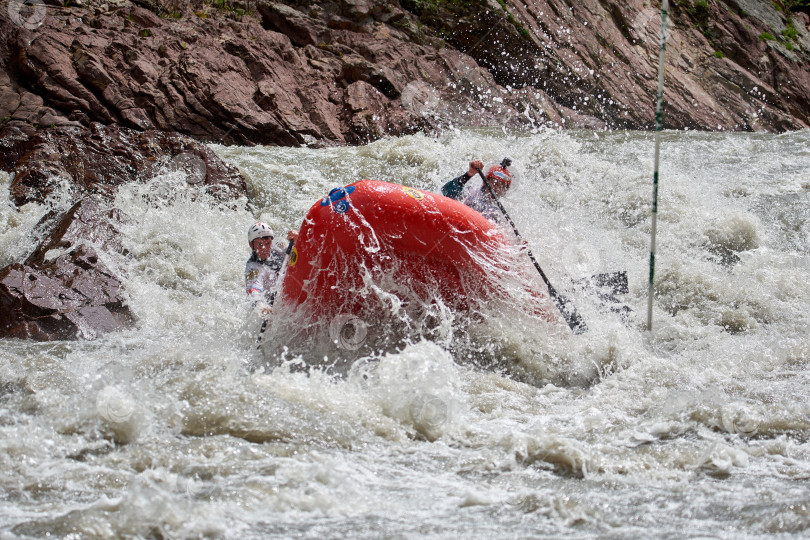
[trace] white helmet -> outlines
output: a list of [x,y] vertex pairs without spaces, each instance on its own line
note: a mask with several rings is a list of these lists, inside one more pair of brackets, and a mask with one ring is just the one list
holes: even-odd
[[270,237],[274,237],[274,234],[271,228],[266,224],[262,222],[257,222],[249,228],[248,233],[248,240],[250,244],[257,238]]

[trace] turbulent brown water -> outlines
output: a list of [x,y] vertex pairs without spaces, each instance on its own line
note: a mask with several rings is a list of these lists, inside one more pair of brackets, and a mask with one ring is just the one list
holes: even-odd
[[[128,301],[139,322],[136,329],[92,341],[37,343],[5,340],[0,343],[0,535],[4,537],[340,538],[687,537],[730,538],[804,536],[810,528],[810,339],[807,335],[810,277],[810,132],[781,135],[669,132],[663,135],[654,329],[645,332],[653,142],[651,133],[542,131],[520,135],[460,131],[437,139],[418,136],[390,139],[359,148],[309,149],[214,147],[220,155],[246,173],[251,191],[248,209],[228,207],[187,195],[171,195],[177,172],[122,189],[115,204],[137,221],[123,232],[129,258],[106,257],[105,263],[124,275]],[[245,304],[242,272],[247,255],[246,228],[259,217],[279,230],[298,227],[306,210],[332,188],[364,178],[387,180],[435,191],[476,156],[492,163],[511,156],[517,178],[504,203],[554,285],[572,298],[591,330],[581,335],[520,319],[500,305],[464,327],[451,324],[431,340],[403,343],[397,352],[358,360],[340,376],[304,368],[313,358],[289,356],[284,364],[262,358],[255,349],[256,323]],[[30,233],[48,205],[28,205],[18,211],[5,202],[0,208],[0,264],[19,260],[31,248]],[[597,297],[572,285],[577,279],[616,269],[628,271],[630,319],[601,308]],[[9,177],[0,178],[0,199],[7,200]],[[57,193],[49,205],[64,204]]]

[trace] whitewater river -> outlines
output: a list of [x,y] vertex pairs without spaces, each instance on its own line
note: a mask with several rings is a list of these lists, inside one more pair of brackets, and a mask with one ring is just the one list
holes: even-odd
[[[129,305],[138,319],[137,328],[91,341],[40,343],[0,341],[0,537],[293,538],[737,538],[806,536],[810,528],[810,316],[810,131],[780,135],[665,133],[662,142],[656,295],[652,333],[646,331],[653,134],[540,131],[521,135],[474,132],[396,138],[357,148],[307,149],[213,147],[222,158],[240,168],[248,179],[250,198],[227,206],[173,187],[185,183],[178,172],[122,189],[114,204],[135,219],[123,232],[128,258],[106,254],[103,261],[123,276]],[[298,228],[307,209],[334,187],[371,177],[436,191],[476,156],[491,164],[511,156],[516,179],[504,203],[552,283],[573,300],[591,330],[579,336],[541,321],[515,321],[510,311],[493,308],[468,326],[446,328],[437,339],[402,344],[400,351],[358,361],[342,375],[306,370],[307,355],[266,363],[255,347],[256,324],[248,314],[243,292],[247,226],[260,217],[279,231]],[[0,202],[0,266],[21,259],[32,247],[30,236],[46,205],[29,205],[19,210]],[[577,279],[616,270],[628,271],[630,292],[621,299],[634,311],[626,319],[604,308],[592,293],[572,285]],[[0,200],[7,201],[9,176],[0,176]],[[68,195],[58,192],[49,204],[65,205]],[[275,334],[274,345],[283,347],[284,335]]]

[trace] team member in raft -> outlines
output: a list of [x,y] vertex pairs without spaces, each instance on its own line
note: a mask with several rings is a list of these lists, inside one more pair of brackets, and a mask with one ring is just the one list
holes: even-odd
[[[255,307],[261,310],[262,314],[266,315],[271,313],[278,277],[286,255],[285,251],[279,247],[273,245],[274,234],[272,230],[266,223],[257,222],[248,229],[248,239],[251,250],[251,255],[246,264],[245,273],[246,292]],[[287,239],[293,242],[298,234],[291,230],[287,235]]]
[[[493,196],[500,199],[511,187],[512,176],[507,167],[511,165],[511,160],[505,157],[500,165],[493,166],[487,171],[486,176],[491,192],[484,183],[473,189],[463,202],[468,206],[479,212],[491,221],[500,222],[503,217]],[[460,201],[464,185],[484,167],[483,161],[478,160],[469,161],[469,171],[445,184],[441,190],[443,195]]]

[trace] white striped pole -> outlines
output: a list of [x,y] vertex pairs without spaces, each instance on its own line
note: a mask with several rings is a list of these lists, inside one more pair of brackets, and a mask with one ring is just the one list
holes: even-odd
[[652,331],[652,318],[656,245],[658,200],[659,165],[660,147],[660,136],[662,129],[663,105],[663,93],[666,41],[666,27],[669,5],[668,0],[663,0],[662,4],[659,60],[656,111],[656,126],[653,184],[652,218],[648,296],[648,308],[647,327],[648,331]]

